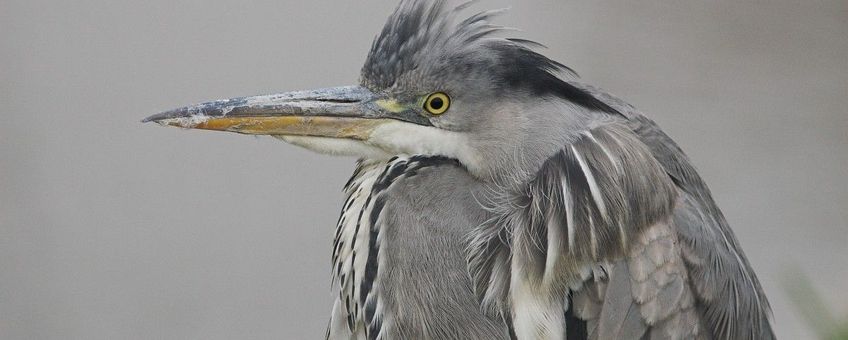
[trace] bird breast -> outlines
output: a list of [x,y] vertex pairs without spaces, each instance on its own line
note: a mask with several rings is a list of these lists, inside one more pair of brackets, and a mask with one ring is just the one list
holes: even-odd
[[337,285],[338,289],[329,331],[336,335],[347,334],[354,338],[361,338],[356,335],[364,335],[363,309],[361,296],[364,292],[362,287],[369,263],[369,253],[376,244],[372,244],[371,235],[373,224],[371,220],[371,211],[374,207],[374,187],[383,173],[395,163],[405,161],[405,158],[394,158],[390,160],[361,160],[354,174],[345,187],[346,199],[337,226],[332,257],[333,267],[333,280]]

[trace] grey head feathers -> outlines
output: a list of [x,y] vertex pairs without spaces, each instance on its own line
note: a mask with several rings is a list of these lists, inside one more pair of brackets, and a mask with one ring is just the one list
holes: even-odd
[[496,34],[509,28],[491,24],[490,20],[506,10],[492,10],[477,13],[461,21],[460,13],[474,1],[451,7],[449,1],[403,0],[390,17],[379,35],[374,41],[361,73],[361,84],[374,91],[384,91],[402,95],[412,93],[418,94],[455,88],[464,89],[486,86],[493,95],[507,95],[513,93],[540,97],[550,95],[559,97],[589,109],[616,113],[615,109],[582,90],[561,79],[558,75],[564,73],[577,76],[570,68],[546,57],[531,48],[543,46],[530,40],[500,37]]

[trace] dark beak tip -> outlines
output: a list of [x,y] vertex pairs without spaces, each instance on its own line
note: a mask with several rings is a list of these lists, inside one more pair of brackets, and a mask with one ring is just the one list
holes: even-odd
[[[169,110],[152,115],[145,118],[141,120],[141,123],[158,122],[166,119],[181,118],[189,117],[193,115],[189,109],[190,108],[181,108],[179,109]],[[203,113],[200,114],[203,115]]]
[[149,116],[145,118],[140,121],[142,123],[157,122],[163,119],[169,118],[168,117],[167,112],[162,112],[164,113],[160,113]]

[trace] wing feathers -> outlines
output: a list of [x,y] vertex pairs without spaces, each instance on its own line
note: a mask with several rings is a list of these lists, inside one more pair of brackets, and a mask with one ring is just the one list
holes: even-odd
[[644,336],[650,339],[688,339],[705,337],[691,291],[685,266],[684,267],[672,225],[667,220],[648,228],[643,234],[639,236],[627,256],[613,264],[609,276],[596,281],[590,280],[574,296],[572,300],[575,315],[586,320],[589,329],[590,339],[638,339]]
[[626,118],[629,130],[636,134],[640,142],[644,143],[679,189],[683,199],[674,212],[674,224],[686,266],[692,279],[691,283],[698,298],[699,307],[710,332],[718,339],[775,339],[771,324],[771,310],[764,292],[736,237],[712,197],[710,191],[680,147],[652,121],[624,101],[600,90],[584,84],[571,83],[577,87],[588,92],[617,110]]
[[[638,239],[645,229],[670,215],[676,200],[676,188],[647,148],[626,126],[607,125],[591,131],[550,158],[525,190],[517,192],[497,192],[490,200],[498,206],[514,208],[498,210],[499,215],[474,231],[469,252],[469,268],[484,309],[515,319],[515,313],[537,312],[545,315],[535,319],[521,315],[520,320],[549,320],[550,311],[540,306],[560,306],[554,301],[568,295],[569,290],[581,284],[591,273],[588,269],[605,262],[613,262],[628,256],[632,241]],[[621,328],[624,335],[631,330],[638,330],[635,320],[643,319],[645,312],[632,296],[630,279],[622,281],[614,292],[628,298],[619,302],[619,297],[602,299],[606,303],[629,303],[639,307],[609,306],[601,309],[625,310],[628,314],[601,314],[615,319],[598,319],[587,323],[589,332],[595,329],[605,332]],[[669,261],[670,245],[661,239],[654,248],[641,245],[640,262],[618,265],[619,276],[636,277],[642,282],[655,273],[657,267]],[[576,316],[587,317],[592,314],[592,299],[576,296]],[[540,308],[527,308],[523,300],[529,291]],[[677,301],[673,292],[668,299],[657,300],[658,308]],[[535,334],[545,334],[552,325],[540,325]],[[653,302],[658,296],[654,293],[637,302]],[[526,325],[518,323],[516,329],[527,330]],[[656,321],[663,319],[668,315],[656,315]],[[669,284],[667,277],[663,277],[664,287]],[[613,328],[606,328],[609,323],[616,324]],[[656,240],[660,236],[649,234]],[[531,329],[524,334],[534,334]],[[517,308],[516,301],[523,303]]]
[[647,326],[642,320],[639,310],[639,306],[635,302],[632,297],[629,281],[627,278],[629,275],[625,263],[619,262],[614,267],[610,276],[598,324],[598,335],[597,339],[618,339],[627,338],[638,339],[646,332]]
[[[551,157],[524,188],[496,188],[488,200],[496,217],[474,230],[468,254],[470,271],[483,307],[509,319],[514,317],[512,287],[516,281],[529,286],[537,298],[552,300],[571,297],[572,314],[584,320],[589,339],[600,339],[625,329],[644,335],[644,339],[714,338],[729,339],[771,339],[770,308],[757,279],[706,186],[679,147],[652,122],[625,103],[597,90],[576,84],[615,107],[627,121],[616,123],[608,122],[585,133]],[[607,264],[613,272],[609,277],[591,277],[586,270]],[[632,320],[639,320],[647,330],[640,333],[640,327]],[[624,282],[630,289],[617,289]]]

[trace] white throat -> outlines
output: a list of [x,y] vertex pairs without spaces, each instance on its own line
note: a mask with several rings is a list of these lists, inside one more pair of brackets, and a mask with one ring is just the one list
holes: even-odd
[[278,138],[291,144],[306,148],[313,151],[325,154],[341,156],[351,156],[369,159],[386,159],[396,155],[412,155],[441,156],[459,160],[474,176],[483,175],[483,162],[470,146],[470,142],[465,134],[447,130],[398,121],[391,121],[375,127],[367,139],[363,141],[348,139],[302,136],[279,136]]

